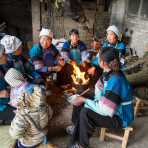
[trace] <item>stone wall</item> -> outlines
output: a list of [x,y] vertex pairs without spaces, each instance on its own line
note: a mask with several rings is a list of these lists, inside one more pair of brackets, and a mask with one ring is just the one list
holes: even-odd
[[134,48],[139,56],[143,56],[145,47],[148,42],[148,19],[143,19],[140,17],[132,16],[127,15],[128,1],[129,0],[113,0],[112,2],[112,6],[111,15],[110,24],[114,24],[117,25],[117,26],[122,33],[126,27],[128,30],[132,30],[133,32],[131,40],[131,45],[130,43],[131,48]]
[[125,20],[124,25],[124,27],[130,29],[128,30],[133,30],[133,32],[131,40],[131,48],[133,48],[138,52],[136,53],[140,56],[143,56],[144,52],[144,48],[146,47],[146,44],[148,44],[148,20],[144,20],[132,17],[131,19],[131,17],[127,17]]

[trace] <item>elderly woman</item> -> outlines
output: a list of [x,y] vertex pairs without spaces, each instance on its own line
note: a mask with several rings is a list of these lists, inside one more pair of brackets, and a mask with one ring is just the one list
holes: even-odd
[[39,57],[43,59],[43,64],[44,62],[45,66],[53,66],[55,65],[57,61],[57,57],[59,53],[55,46],[52,44],[53,32],[52,34],[51,30],[44,28],[42,28],[41,32],[40,30],[39,39],[39,43],[34,45],[33,46],[30,50],[29,53],[29,55],[32,61],[33,56],[34,57]]
[[103,74],[98,81],[95,86],[95,93],[94,100],[87,99],[81,96],[77,95],[73,96],[74,102],[73,100],[73,105],[78,106],[82,106],[80,111],[77,115],[77,122],[76,120],[74,127],[74,131],[70,134],[72,134],[71,145],[70,143],[69,148],[87,148],[89,144],[89,139],[92,134],[92,133],[96,127],[115,128],[127,127],[132,122],[134,118],[132,100],[132,93],[131,88],[126,78],[120,69],[120,64],[118,54],[115,48],[106,48],[101,50],[100,57],[100,65],[103,70]]
[[0,124],[10,124],[10,123],[14,117],[15,115],[14,111],[13,113],[14,108],[9,105],[10,98],[9,96],[9,92],[8,85],[5,81],[4,78],[4,76],[9,67],[9,65],[7,61],[7,55],[5,53],[4,46],[0,44]]
[[112,47],[119,50],[119,53],[120,57],[124,57],[126,52],[126,46],[124,42],[120,41],[120,33],[118,29],[115,25],[111,25],[113,26],[109,26],[106,31],[107,31],[107,38],[105,42],[103,44],[103,48],[110,47]]
[[22,41],[18,38],[16,36],[6,35],[0,40],[2,41],[0,41],[2,45],[3,45],[5,50],[5,54],[7,55],[7,66],[9,63],[9,67],[13,67],[17,69],[23,73],[24,74],[30,74],[32,70],[32,66],[29,64],[27,59],[23,55],[22,45]]

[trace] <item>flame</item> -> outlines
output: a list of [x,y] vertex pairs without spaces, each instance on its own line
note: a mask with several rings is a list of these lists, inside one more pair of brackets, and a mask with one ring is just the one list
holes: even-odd
[[73,80],[74,84],[79,85],[83,85],[88,84],[89,80],[89,78],[85,78],[85,72],[81,72],[79,67],[75,64],[72,64],[73,68],[74,68],[73,73],[71,76]]

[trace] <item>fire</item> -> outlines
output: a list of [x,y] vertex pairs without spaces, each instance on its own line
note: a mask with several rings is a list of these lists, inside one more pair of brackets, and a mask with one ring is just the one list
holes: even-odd
[[71,76],[73,80],[74,84],[79,85],[84,85],[88,84],[89,80],[89,78],[85,78],[85,72],[82,72],[79,67],[75,64],[72,64],[73,68],[74,68],[73,73]]

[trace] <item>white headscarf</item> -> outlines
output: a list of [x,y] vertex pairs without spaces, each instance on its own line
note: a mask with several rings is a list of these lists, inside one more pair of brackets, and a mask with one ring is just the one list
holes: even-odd
[[9,35],[5,35],[1,40],[0,42],[5,48],[5,52],[6,54],[13,53],[19,48],[22,43],[22,41],[18,38],[14,36]]

